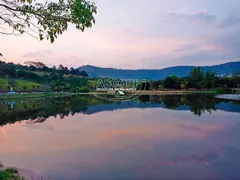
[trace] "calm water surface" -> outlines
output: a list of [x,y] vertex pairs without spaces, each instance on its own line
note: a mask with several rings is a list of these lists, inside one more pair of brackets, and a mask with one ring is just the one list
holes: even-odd
[[235,180],[240,179],[240,103],[220,100],[206,95],[193,95],[189,96],[143,96],[136,100],[130,102],[118,103],[105,102],[90,96],[82,96],[58,99],[46,99],[10,102],[0,101],[0,140],[1,144],[0,153],[0,160],[7,166],[19,167],[55,180],[87,180],[102,179],[106,180],[139,179],[158,179],[169,180],[182,179],[186,180],[205,179]]

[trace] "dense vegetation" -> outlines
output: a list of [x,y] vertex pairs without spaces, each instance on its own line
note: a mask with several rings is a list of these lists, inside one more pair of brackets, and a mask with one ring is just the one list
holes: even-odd
[[156,81],[152,81],[151,84],[151,88],[154,89],[164,89],[162,88],[171,89],[203,89],[222,88],[239,88],[240,86],[240,78],[239,74],[233,74],[232,76],[226,77],[222,77],[216,76],[216,72],[206,71],[207,72],[202,71],[200,67],[197,67],[192,70],[189,75],[185,77],[169,76],[164,79],[165,80]]
[[[87,92],[90,90],[95,90],[97,85],[98,79],[88,78],[88,75],[86,71],[81,71],[72,67],[69,69],[60,64],[57,69],[56,66],[51,68],[40,62],[36,62],[30,61],[26,62],[27,65],[23,65],[10,63],[7,63],[0,61],[0,93],[9,91],[13,86],[14,91],[21,92],[26,92],[30,91],[39,92],[48,92],[46,93],[55,92]],[[240,88],[240,78],[239,73],[234,73],[230,76],[217,76],[215,72],[201,70],[200,66],[192,70],[188,76],[183,77],[173,76],[169,76],[162,80],[149,81],[145,84],[138,85],[138,89],[145,90],[159,90],[163,89],[178,90],[188,90],[194,89],[198,90],[236,88]],[[118,80],[106,77],[103,79],[112,80]],[[104,80],[103,86],[107,85]],[[122,79],[118,79],[119,81]]]
[[18,171],[16,169],[12,168],[4,168],[2,164],[0,162],[0,180],[25,180],[25,178],[18,175]]
[[69,69],[60,64],[58,68],[54,67],[50,68],[44,64],[40,62],[27,62],[28,65],[24,65],[9,63],[7,63],[0,61],[0,91],[8,91],[12,87],[17,91],[44,91],[46,92],[51,91],[58,92],[62,91],[79,92],[84,91],[84,92],[88,91],[87,86],[88,82],[87,81],[88,74],[84,71],[80,71],[77,69],[71,68]]

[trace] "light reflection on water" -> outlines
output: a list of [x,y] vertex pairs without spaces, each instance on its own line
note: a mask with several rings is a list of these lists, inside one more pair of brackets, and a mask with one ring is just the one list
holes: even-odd
[[[0,133],[0,158],[5,165],[19,167],[30,170],[41,175],[50,176],[55,179],[136,179],[240,179],[239,171],[240,163],[240,146],[238,137],[240,131],[239,110],[239,104],[228,102],[219,102],[214,104],[215,111],[211,113],[203,113],[199,116],[191,110],[197,107],[181,104],[174,110],[166,109],[166,104],[142,102],[133,102],[127,105],[105,104],[92,100],[91,105],[84,106],[84,101],[81,111],[71,104],[80,104],[69,100],[68,104],[58,105],[65,111],[55,116],[56,109],[51,106],[51,116],[41,119],[27,120],[3,124]],[[32,117],[27,108],[19,107],[18,109],[1,111],[0,115],[7,112],[6,119],[10,118],[12,113],[20,119],[22,111],[29,114],[28,118]],[[69,105],[79,113],[66,113],[69,109]],[[40,114],[41,102],[34,112]],[[174,100],[176,105],[176,100],[168,99],[168,103]],[[101,105],[105,108],[100,109]]]

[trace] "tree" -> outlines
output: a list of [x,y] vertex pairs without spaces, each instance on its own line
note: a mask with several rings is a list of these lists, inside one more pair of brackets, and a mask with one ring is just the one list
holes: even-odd
[[10,79],[9,78],[8,83],[11,87],[15,87],[17,84],[16,80],[14,79]]
[[183,79],[180,85],[180,88],[183,89],[187,89],[188,87],[188,81],[184,79]]
[[64,67],[61,63],[58,68],[58,70],[64,70]]
[[25,90],[26,92],[27,87],[25,84],[23,87],[24,92]]
[[205,74],[204,87],[207,88],[214,88],[216,83],[216,74],[211,72],[212,71],[207,71]]
[[189,82],[190,80],[190,87],[193,87],[199,89],[203,87],[204,72],[201,71],[200,67],[196,67],[198,68],[194,68],[190,73]]
[[31,71],[36,71],[38,69],[34,66],[30,65],[29,68]]
[[180,79],[176,76],[169,76],[171,77],[167,77],[163,82],[164,88],[169,88],[178,89],[180,86]]
[[[74,24],[77,29],[83,31],[87,28],[91,27],[95,22],[94,14],[97,14],[97,9],[94,3],[90,2],[86,0],[65,0],[49,1],[45,0],[45,2],[38,0],[0,0],[0,34],[9,35],[16,35],[27,34],[31,36],[40,40],[46,39],[51,41],[52,44],[57,37],[57,36],[61,34],[67,30],[69,24]],[[4,22],[9,28],[6,30],[5,26],[1,27]]]
[[64,74],[69,74],[70,72],[68,68],[69,67],[64,67],[63,72],[64,70]]
[[15,180],[24,180],[25,178],[19,175],[19,173],[17,169],[13,168],[4,168],[4,167],[1,163],[0,166],[0,179],[2,180],[6,180],[10,179]]
[[136,85],[137,90],[141,90],[142,91],[146,90],[150,90],[150,83],[148,82],[142,82]]
[[151,83],[150,87],[151,85],[150,89],[152,89],[156,90],[160,88],[160,87],[163,83],[163,81],[159,81],[161,80],[157,81],[151,81]]
[[201,70],[200,67],[196,67],[198,68],[194,68],[190,73],[190,77],[191,76],[193,80],[197,81],[201,81],[203,78],[204,74]]
[[[30,61],[26,61],[23,63],[31,67],[31,66],[35,66],[34,67],[39,69],[47,66],[45,64],[41,62]],[[0,0],[0,1],[1,1],[2,0]]]
[[86,71],[80,71],[79,75],[84,77],[88,77],[88,75]]
[[51,69],[46,66],[42,67],[41,70],[45,72],[49,72],[50,70]]
[[89,92],[89,88],[86,86],[81,87],[79,88],[79,92]]

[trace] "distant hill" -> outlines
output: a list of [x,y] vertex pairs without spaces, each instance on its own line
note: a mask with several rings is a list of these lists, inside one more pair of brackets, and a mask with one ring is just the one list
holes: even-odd
[[[125,69],[105,68],[93,66],[88,65],[79,67],[79,70],[83,71],[83,70],[87,72],[90,78],[91,77],[107,77],[114,78],[135,79],[139,79],[141,78],[148,79],[152,80],[163,79],[168,76],[175,75],[181,77],[187,76],[193,68],[197,67],[195,66],[178,66],[170,67],[162,69],[139,69],[135,70],[129,69]],[[225,76],[229,75],[234,72],[239,72],[240,70],[240,61],[236,61],[238,62],[231,62],[218,65],[208,66],[200,66],[203,71],[211,70],[210,71],[214,72],[219,76]]]

